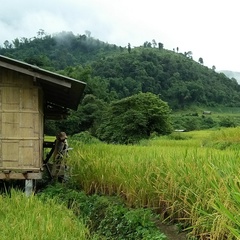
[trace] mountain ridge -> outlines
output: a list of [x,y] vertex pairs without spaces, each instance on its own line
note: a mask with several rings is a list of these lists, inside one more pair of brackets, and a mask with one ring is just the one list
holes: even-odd
[[229,78],[231,79],[232,78],[236,79],[239,85],[240,83],[240,72],[228,70],[221,70],[217,72],[223,73]]
[[43,68],[47,70],[54,71],[73,78],[85,81],[87,84],[86,94],[92,94],[97,98],[107,102],[117,100],[131,96],[140,92],[150,92],[160,96],[162,100],[168,102],[172,109],[183,109],[192,105],[218,106],[220,105],[236,107],[240,105],[240,86],[236,79],[231,79],[226,75],[230,72],[220,73],[215,71],[215,69],[204,66],[203,63],[195,61],[192,57],[191,52],[183,53],[173,51],[164,48],[163,44],[159,43],[157,47],[152,47],[150,43],[143,46],[131,48],[131,44],[124,48],[113,44],[109,44],[85,35],[75,35],[70,32],[63,32],[52,36],[48,35],[31,39],[16,39],[11,43],[0,49],[0,54],[12,58]]

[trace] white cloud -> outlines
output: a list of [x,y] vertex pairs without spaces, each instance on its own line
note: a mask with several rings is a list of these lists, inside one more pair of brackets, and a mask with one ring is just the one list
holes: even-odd
[[240,67],[238,64],[238,57],[240,53],[238,46],[240,39],[238,32],[238,25],[240,18],[238,7],[239,5],[238,0],[194,0],[150,0],[146,1],[124,0],[44,0],[40,1],[24,0],[20,1],[12,0],[11,4],[7,4],[5,0],[0,0],[1,9],[0,24],[1,33],[0,36],[0,45],[6,40],[24,37],[30,38],[37,35],[38,29],[44,29],[46,33],[50,34],[63,31],[71,31],[75,34],[84,34],[85,30],[91,31],[92,36],[106,42],[112,43],[126,47],[129,42],[133,46],[137,46],[141,45],[146,41],[152,41],[153,38],[158,42],[162,42],[167,49],[179,48],[181,52],[188,51],[192,51],[195,60],[202,56],[205,65],[210,66],[215,65],[217,70],[226,69],[240,71]]

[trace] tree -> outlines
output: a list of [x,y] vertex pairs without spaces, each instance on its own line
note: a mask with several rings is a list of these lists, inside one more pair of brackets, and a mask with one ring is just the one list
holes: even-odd
[[148,43],[148,41],[145,41],[143,45],[145,49],[147,47]]
[[39,29],[38,33],[37,31],[37,36],[40,38],[44,38],[42,37],[46,35],[44,30],[43,29]]
[[9,41],[7,39],[4,43],[5,48],[7,49],[11,48],[11,45]]
[[157,45],[156,41],[155,40],[154,38],[152,41],[153,48],[154,46],[154,49]]
[[131,53],[131,45],[132,44],[128,43],[128,52]]
[[184,52],[184,55],[189,58],[192,59],[192,51],[187,51],[189,52]]
[[161,49],[163,49],[163,44],[159,42],[158,44],[158,48]]
[[77,111],[70,110],[70,115],[69,115],[66,120],[63,120],[58,123],[58,129],[62,129],[68,133],[68,135],[71,135],[79,133],[84,131],[88,131],[90,133],[94,136],[96,130],[99,125],[102,118],[102,115],[104,111],[107,106],[107,104],[102,101],[103,100],[97,99],[94,95],[90,94],[86,94],[88,95],[85,95],[80,105],[79,106]]
[[20,42],[18,38],[17,38],[12,41],[12,42],[15,48],[18,48],[20,46]]
[[200,64],[203,64],[203,58],[201,56],[198,61]]
[[142,139],[150,137],[152,133],[155,133],[163,135],[170,133],[172,129],[169,118],[170,118],[170,110],[168,104],[160,99],[157,95],[147,92],[149,93],[139,93],[115,102],[111,104],[108,110],[105,114],[106,118],[102,120],[102,123],[99,127],[97,131],[97,137],[102,140],[110,143],[111,142],[123,144],[135,143]]
[[150,42],[148,42],[147,46],[148,48],[152,48],[152,43]]

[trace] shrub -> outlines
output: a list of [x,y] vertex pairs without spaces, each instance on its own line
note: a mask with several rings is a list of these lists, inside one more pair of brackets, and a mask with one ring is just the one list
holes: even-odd
[[223,117],[221,118],[219,123],[220,127],[236,127],[236,123],[235,123],[234,119],[233,119],[229,117]]
[[93,143],[95,144],[100,142],[101,141],[91,135],[88,131],[85,131],[77,134],[73,134],[75,135],[71,136],[71,140],[75,140],[80,141],[86,144],[90,144]]
[[106,239],[119,240],[131,239],[160,240],[166,239],[165,235],[159,231],[154,221],[157,219],[156,215],[149,209],[128,209],[123,202],[123,200],[115,196],[100,196],[95,194],[88,196],[82,192],[78,192],[75,190],[67,188],[61,185],[57,185],[55,186],[50,186],[40,194],[40,198],[44,201],[49,198],[53,198],[58,199],[58,201],[66,205],[70,208],[80,217],[84,219],[88,227],[92,233],[102,236]]

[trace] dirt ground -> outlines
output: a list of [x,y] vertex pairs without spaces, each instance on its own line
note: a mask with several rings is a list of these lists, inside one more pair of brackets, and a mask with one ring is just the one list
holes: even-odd
[[187,240],[187,238],[186,233],[182,232],[183,233],[178,233],[178,230],[176,226],[174,225],[168,225],[159,223],[158,225],[160,230],[162,230],[160,231],[166,235],[168,240]]

